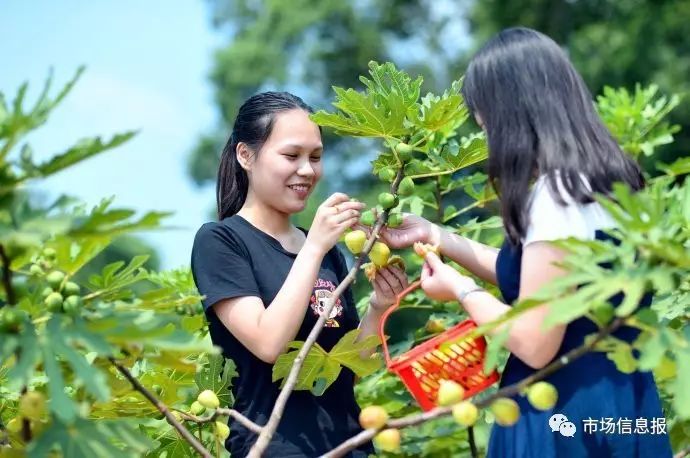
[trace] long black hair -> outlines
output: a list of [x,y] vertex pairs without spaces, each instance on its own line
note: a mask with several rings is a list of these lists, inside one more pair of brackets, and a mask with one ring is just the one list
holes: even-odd
[[314,110],[300,98],[287,92],[264,92],[252,96],[243,103],[239,110],[233,126],[233,130],[222,152],[216,183],[217,215],[219,220],[235,214],[240,210],[246,199],[248,191],[248,177],[246,172],[241,166],[237,158],[237,145],[242,141],[257,155],[271,134],[276,114],[293,109],[301,109],[311,114]]
[[[465,102],[472,113],[478,114],[486,130],[489,150],[488,167],[489,180],[500,199],[501,212],[508,238],[515,244],[526,234],[529,188],[536,175],[546,175],[547,183],[559,203],[566,204],[558,190],[558,174],[564,189],[576,202],[588,203],[593,201],[593,193],[609,194],[615,181],[626,183],[635,191],[644,187],[644,178],[638,164],[622,151],[596,112],[590,92],[562,49],[550,38],[534,30],[518,27],[503,30],[486,43],[470,62],[464,80],[462,91]],[[582,175],[590,186],[582,181]]]

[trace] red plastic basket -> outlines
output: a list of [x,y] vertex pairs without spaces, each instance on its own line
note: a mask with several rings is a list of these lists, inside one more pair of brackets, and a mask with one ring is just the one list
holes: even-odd
[[483,369],[486,347],[484,336],[468,339],[461,338],[477,325],[471,320],[464,321],[393,359],[390,357],[384,332],[386,320],[398,308],[403,297],[420,286],[420,281],[416,281],[398,295],[396,303],[384,312],[379,325],[379,333],[388,370],[398,375],[425,412],[436,407],[436,399],[440,380],[451,380],[460,384],[464,389],[464,398],[468,398],[488,388],[499,379],[499,374],[495,371],[488,375],[484,374]]

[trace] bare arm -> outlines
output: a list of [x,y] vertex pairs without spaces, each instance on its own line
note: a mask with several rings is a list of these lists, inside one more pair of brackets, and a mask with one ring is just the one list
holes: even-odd
[[[531,367],[537,369],[542,368],[553,359],[561,345],[565,332],[566,325],[557,325],[542,331],[542,324],[549,311],[549,304],[544,304],[529,310],[508,324],[511,328],[505,347]],[[564,252],[548,242],[536,242],[525,247],[523,252],[519,300],[526,298],[554,279],[565,274],[564,270],[552,264],[563,260]],[[481,325],[497,319],[511,308],[487,292],[470,294],[463,300],[462,304],[474,321]],[[500,333],[503,328],[502,325],[493,332]]]
[[256,356],[267,363],[273,363],[284,350],[287,343],[294,339],[302,323],[324,255],[334,246],[338,239],[347,228],[357,223],[363,203],[349,201],[347,194],[335,193],[326,200],[318,209],[306,240],[299,252],[281,288],[271,303],[265,307],[261,299],[255,296],[248,296],[219,301],[213,307],[216,314],[225,327],[248,349]]
[[495,285],[497,285],[495,264],[498,253],[498,249],[450,232],[434,224],[431,223],[428,241],[433,245],[439,245],[441,253],[467,269],[476,276]]
[[220,301],[213,305],[214,310],[219,319],[234,336],[257,357],[268,363],[273,363],[284,350],[287,343],[294,339],[302,323],[314,284],[324,255],[310,245],[305,244],[298,254],[281,289],[269,306],[265,307],[261,299],[255,296],[239,297]]

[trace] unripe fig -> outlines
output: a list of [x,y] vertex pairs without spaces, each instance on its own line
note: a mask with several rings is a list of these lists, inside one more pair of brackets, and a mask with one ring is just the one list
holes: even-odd
[[528,400],[536,409],[543,410],[548,410],[554,407],[558,399],[558,390],[551,384],[544,381],[540,381],[529,387],[527,395]]
[[387,225],[388,227],[393,228],[397,227],[401,225],[403,221],[403,217],[402,214],[398,213],[391,213],[388,218]]
[[453,407],[452,414],[454,418],[457,423],[463,426],[472,426],[476,421],[478,417],[478,410],[476,406],[469,401],[461,401]]
[[63,291],[66,296],[77,295],[79,295],[80,291],[80,289],[79,285],[73,282],[69,281],[65,283],[65,284]]
[[198,395],[197,400],[201,405],[208,409],[214,409],[219,407],[220,403],[218,397],[212,390],[208,390],[208,389],[203,391]]
[[190,412],[195,415],[199,415],[203,413],[205,411],[205,407],[198,401],[194,401],[190,406]]
[[64,273],[60,271],[52,271],[46,276],[46,280],[51,287],[56,290],[60,287],[61,284],[65,277]]
[[387,192],[379,193],[378,200],[379,204],[385,209],[389,209],[394,207],[398,204],[397,199],[393,194]]
[[386,411],[382,406],[369,406],[361,410],[359,418],[360,425],[365,429],[374,428],[378,429],[382,427],[386,423],[388,419],[388,415]]
[[438,404],[442,406],[446,406],[454,404],[460,402],[463,398],[464,394],[464,390],[462,386],[457,383],[453,381],[447,380],[441,380],[439,384],[439,388],[437,396],[437,400]]
[[366,233],[361,230],[355,230],[345,235],[345,243],[348,249],[354,254],[360,254],[366,242]]
[[57,312],[61,311],[63,299],[63,297],[60,293],[56,292],[52,292],[46,297],[44,301],[49,311],[53,312]]
[[65,313],[72,315],[76,314],[81,308],[82,304],[82,300],[80,296],[75,295],[71,295],[66,298],[63,303],[62,306]]
[[599,304],[592,309],[592,313],[599,324],[604,325],[608,324],[614,318],[615,312],[613,307],[610,303],[606,302],[605,303]]
[[414,149],[411,145],[402,142],[395,145],[395,150],[400,160],[404,161],[408,161],[411,157],[411,155]]
[[378,175],[381,180],[388,182],[392,182],[394,179],[396,175],[396,173],[393,169],[389,168],[384,168],[379,171]]
[[43,270],[40,266],[36,264],[32,264],[29,269],[30,274],[36,276],[43,275]]
[[409,177],[404,177],[401,181],[398,188],[398,194],[402,196],[408,196],[413,194],[415,186],[413,180]]
[[365,226],[371,226],[375,223],[375,219],[376,219],[372,211],[370,210],[366,210],[368,211],[363,212],[360,217],[360,223]]

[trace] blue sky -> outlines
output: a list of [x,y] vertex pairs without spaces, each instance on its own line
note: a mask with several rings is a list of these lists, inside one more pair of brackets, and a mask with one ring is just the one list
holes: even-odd
[[149,210],[172,211],[176,213],[165,224],[182,228],[139,234],[160,252],[163,270],[188,264],[193,236],[200,224],[207,220],[214,203],[213,188],[199,190],[192,184],[185,171],[186,158],[199,134],[211,128],[216,120],[211,87],[207,78],[212,62],[212,52],[222,40],[211,28],[207,3],[201,0],[92,1],[2,0],[0,9],[0,89],[10,101],[22,81],[30,81],[28,102],[34,101],[50,68],[54,68],[54,94],[83,63],[87,68],[80,81],[47,123],[28,137],[38,159],[46,158],[67,148],[80,138],[101,135],[108,138],[115,133],[137,128],[141,132],[127,144],[84,162],[32,187],[53,196],[65,193],[78,197],[90,204],[97,204],[103,197],[116,196],[113,206],[132,208],[142,212]]

